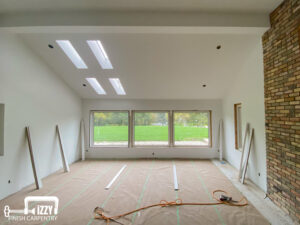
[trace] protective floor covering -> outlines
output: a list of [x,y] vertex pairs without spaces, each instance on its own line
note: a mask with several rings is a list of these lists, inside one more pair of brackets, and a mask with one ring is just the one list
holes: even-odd
[[[19,192],[0,201],[0,224],[58,224],[65,225],[69,224],[76,225],[103,225],[107,222],[93,219],[93,211],[96,206],[102,207],[108,216],[117,215],[146,205],[158,203],[162,200],[173,201],[179,197],[184,202],[214,202],[211,193],[217,189],[227,190],[234,199],[238,200],[243,196],[210,160],[124,160],[120,161],[112,160],[99,161],[93,160],[75,163],[70,166],[71,172],[67,173],[60,171],[44,179],[42,190],[34,190],[34,185],[26,188]],[[122,224],[165,225],[191,225],[195,224],[210,225],[266,225],[270,223],[250,204],[244,207],[233,207],[225,205],[211,206],[176,206],[151,208],[128,216],[119,220]],[[24,209],[24,196],[40,196],[42,195],[57,196],[60,200],[57,221],[23,221],[19,222],[11,221],[4,217],[3,209],[5,205],[9,205],[10,209]],[[108,191],[104,189],[125,163],[127,166]],[[174,191],[173,174],[173,164],[176,165],[179,188],[179,191]],[[31,208],[35,208],[36,204],[31,204]],[[111,222],[112,225],[117,223]]]

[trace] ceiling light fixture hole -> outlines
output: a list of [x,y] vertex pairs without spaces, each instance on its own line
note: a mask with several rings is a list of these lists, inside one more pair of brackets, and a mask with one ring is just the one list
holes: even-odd
[[216,49],[219,50],[221,49],[221,45],[217,45]]
[[206,87],[206,84],[203,84],[202,87]]

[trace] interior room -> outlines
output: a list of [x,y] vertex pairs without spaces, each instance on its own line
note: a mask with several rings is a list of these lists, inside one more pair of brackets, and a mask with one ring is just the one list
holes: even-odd
[[95,225],[99,224],[192,225],[281,225],[300,224],[300,0],[208,0],[162,1],[56,0],[0,0],[0,225],[15,224],[62,224]]

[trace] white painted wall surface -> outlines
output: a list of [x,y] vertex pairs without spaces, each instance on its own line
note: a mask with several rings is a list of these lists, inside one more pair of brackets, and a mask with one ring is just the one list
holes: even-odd
[[[44,177],[62,168],[62,164],[60,155],[58,142],[55,132],[55,125],[59,123],[66,156],[70,163],[79,159],[80,155],[79,148],[79,127],[82,107],[81,100],[61,79],[48,68],[46,64],[15,36],[11,34],[0,33],[0,103],[5,103],[4,156],[0,156],[0,200],[7,196],[34,182],[28,147],[25,137],[25,126],[30,125],[33,148],[35,156],[35,160],[39,167],[41,176]],[[8,180],[12,181],[8,185]]]
[[263,56],[262,44],[260,36],[248,43],[253,47],[250,48],[249,55],[245,60],[244,64],[229,89],[227,94],[223,100],[224,130],[225,151],[224,156],[227,161],[235,167],[239,168],[241,156],[241,152],[235,149],[234,122],[234,103],[242,103],[242,126],[243,138],[244,138],[246,123],[250,122],[250,127],[255,129],[253,147],[251,150],[247,173],[247,177],[251,179],[256,184],[265,191],[267,190],[266,177],[266,155],[265,132],[264,92]]
[[[217,146],[217,135],[219,123],[222,112],[222,100],[127,100],[123,100],[83,100],[83,113],[85,125],[86,151],[87,149],[86,156],[88,158],[152,158],[154,152],[154,157],[163,158],[214,158],[218,157]],[[129,148],[107,147],[89,147],[89,125],[90,111],[93,110],[212,110],[212,148],[181,148],[177,147],[172,148],[164,147],[139,147]]]

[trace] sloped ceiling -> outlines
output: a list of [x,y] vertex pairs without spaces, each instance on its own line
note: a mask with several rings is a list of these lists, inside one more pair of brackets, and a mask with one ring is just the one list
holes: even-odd
[[[260,35],[224,34],[193,34],[171,33],[154,34],[132,33],[104,33],[100,34],[86,33],[48,33],[46,34],[20,34],[20,38],[24,40],[36,54],[42,57],[47,64],[72,88],[83,98],[103,98],[112,99],[116,98],[141,99],[219,99],[223,97],[231,86],[253,46],[260,43]],[[78,70],[54,42],[59,39],[69,39],[89,67],[85,70]],[[87,44],[85,40],[93,40],[98,38],[102,42],[113,65],[114,70],[102,70]],[[97,95],[89,85],[84,87],[86,77],[96,77],[107,92],[106,96]],[[127,94],[126,96],[117,96],[109,83],[108,78],[116,78],[120,78]],[[51,50],[47,44],[51,44],[55,47]],[[222,46],[220,50],[216,50],[217,44]]]

